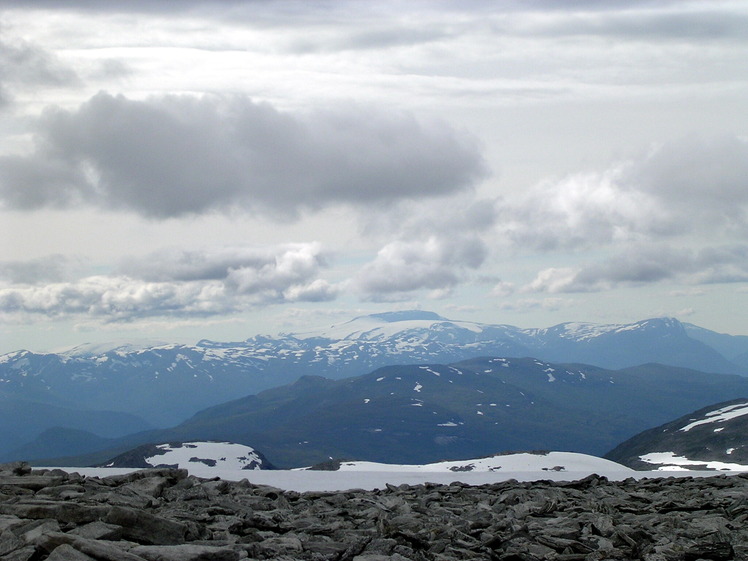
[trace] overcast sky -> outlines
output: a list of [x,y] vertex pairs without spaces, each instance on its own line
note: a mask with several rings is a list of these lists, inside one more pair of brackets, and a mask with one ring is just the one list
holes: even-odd
[[167,341],[240,340],[261,333],[305,331],[371,312],[418,308],[456,319],[542,328],[566,321],[620,323],[667,315],[721,332],[748,335],[748,3],[742,1],[396,1],[131,0],[0,1],[0,353],[17,349],[50,350],[85,342],[141,337]]

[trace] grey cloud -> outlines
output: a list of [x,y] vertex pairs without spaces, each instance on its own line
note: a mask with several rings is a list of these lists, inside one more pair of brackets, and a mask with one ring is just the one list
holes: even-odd
[[694,233],[705,236],[726,235],[748,236],[748,142],[733,136],[709,139],[691,138],[665,144],[638,159],[618,163],[603,171],[574,174],[559,180],[542,182],[529,191],[521,200],[505,200],[498,204],[498,227],[504,238],[515,245],[543,251],[592,247],[623,242],[656,241]]
[[617,287],[646,284],[669,280],[676,280],[683,283],[704,284],[748,281],[748,246],[742,245],[707,247],[695,250],[658,245],[651,247],[633,247],[606,261],[579,268],[552,268],[541,271],[532,283],[524,288],[525,292],[569,293],[574,292],[592,292],[612,289]]
[[7,104],[12,100],[12,91],[15,87],[22,86],[48,85],[63,86],[78,85],[79,79],[75,72],[51,53],[37,46],[21,41],[11,42],[7,41],[0,41],[0,106]]
[[748,200],[748,142],[731,135],[711,138],[687,138],[663,145],[648,157],[626,169],[621,178],[621,190],[628,191],[638,190],[656,197],[664,209],[668,210],[673,221],[686,228],[692,228],[694,221],[709,228],[726,226],[745,232]]
[[473,236],[464,236],[442,237],[432,236],[425,240],[405,241],[398,241],[388,244],[379,251],[375,260],[362,268],[355,281],[356,288],[371,300],[387,300],[396,299],[409,292],[426,289],[441,294],[459,283],[467,269],[477,269],[485,259],[487,250],[483,241]]
[[538,28],[529,28],[534,33],[540,32],[555,36],[596,35],[626,39],[699,41],[728,39],[742,41],[748,40],[748,14],[738,12],[733,9],[714,9],[708,4],[699,10],[684,10],[675,4],[671,9],[662,9],[662,5],[648,11],[624,9],[612,11],[586,10],[582,12],[573,12],[545,23]]
[[166,97],[137,101],[100,92],[76,111],[49,110],[40,122],[36,150],[30,157],[3,156],[0,174],[0,195],[8,207],[26,209],[68,205],[84,202],[106,208],[127,209],[152,218],[173,217],[238,207],[292,217],[304,210],[315,210],[330,204],[387,204],[405,199],[440,196],[464,190],[485,173],[483,160],[474,142],[439,123],[422,123],[408,115],[350,107],[303,115],[284,114],[267,104],[257,104],[244,97]]
[[297,277],[303,272],[314,274],[322,267],[326,266],[326,258],[319,245],[314,242],[304,244],[290,244],[267,247],[228,247],[206,250],[161,250],[143,257],[125,259],[119,269],[121,274],[153,282],[170,281],[225,280],[237,271],[247,269],[256,271],[269,270],[279,270],[294,271]]
[[72,278],[74,271],[81,265],[78,260],[61,255],[50,255],[50,256],[23,261],[0,261],[0,280],[13,284],[34,284],[54,282],[60,282]]

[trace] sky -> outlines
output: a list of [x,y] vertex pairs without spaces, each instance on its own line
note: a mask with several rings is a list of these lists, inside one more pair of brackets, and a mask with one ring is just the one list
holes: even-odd
[[257,334],[307,331],[369,313],[409,309],[428,310],[458,320],[542,328],[568,321],[623,323],[664,315],[721,332],[748,335],[748,56],[748,3],[743,1],[591,0],[468,1],[136,0],[117,2],[89,0],[0,0],[0,353],[21,349],[47,351],[89,342],[144,338],[171,342],[240,341]]

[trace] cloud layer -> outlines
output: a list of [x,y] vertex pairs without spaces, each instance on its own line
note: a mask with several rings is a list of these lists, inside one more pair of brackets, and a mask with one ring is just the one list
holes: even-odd
[[[131,321],[149,317],[172,317],[209,316],[234,313],[269,304],[310,301],[315,302],[330,300],[336,297],[338,288],[318,276],[326,262],[318,243],[284,245],[272,248],[226,248],[216,251],[164,251],[125,263],[118,274],[93,276],[73,281],[26,285],[11,285],[0,288],[0,314],[19,317],[42,316],[53,318],[85,316],[106,322]],[[24,271],[16,265],[11,271]],[[37,273],[36,280],[44,280]]]
[[236,207],[293,217],[305,209],[315,210],[331,204],[385,205],[401,200],[450,194],[470,187],[485,171],[480,151],[473,141],[438,123],[421,123],[408,115],[351,106],[299,115],[280,112],[268,104],[258,104],[242,96],[169,96],[139,101],[101,92],[75,111],[49,110],[40,121],[35,151],[28,156],[0,156],[0,195],[7,208],[30,209],[88,204],[110,209],[124,209],[154,218],[176,217]]

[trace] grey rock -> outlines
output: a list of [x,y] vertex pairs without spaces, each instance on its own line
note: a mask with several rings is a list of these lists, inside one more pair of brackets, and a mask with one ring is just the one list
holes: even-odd
[[79,551],[67,544],[61,544],[53,550],[51,554],[47,557],[47,561],[96,561],[94,558]]
[[117,525],[110,524],[100,521],[96,521],[73,529],[68,532],[68,533],[79,536],[83,538],[97,540],[115,540],[121,538],[123,534],[122,527]]
[[5,555],[11,552],[21,548],[25,546],[25,542],[16,536],[11,532],[5,529],[0,535],[0,556]]
[[139,556],[149,561],[238,561],[242,557],[240,553],[232,549],[225,547],[213,547],[201,545],[182,544],[184,545],[162,546],[139,546],[132,549],[131,553]]
[[110,524],[121,526],[123,537],[140,543],[158,545],[171,545],[184,543],[188,530],[185,524],[150,514],[142,511],[121,507],[113,507],[108,513],[105,521]]
[[[37,561],[61,559],[108,561],[233,561],[245,558],[311,561],[378,561],[382,559],[451,561],[474,559],[573,561],[601,561],[605,559],[645,559],[649,561],[679,561],[748,559],[748,476],[611,481],[596,476],[575,482],[505,482],[474,487],[461,484],[394,486],[375,491],[352,490],[340,493],[294,493],[241,481],[200,480],[175,470],[150,470],[113,478],[85,478],[54,472],[24,472],[23,465],[4,471],[0,465],[0,561]],[[37,489],[37,484],[25,485],[19,478],[30,477],[38,484],[41,475],[50,486]],[[121,505],[133,501],[148,505],[141,509]],[[3,477],[14,477],[13,485],[2,486]]]

